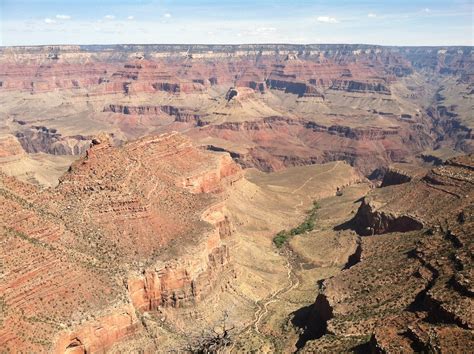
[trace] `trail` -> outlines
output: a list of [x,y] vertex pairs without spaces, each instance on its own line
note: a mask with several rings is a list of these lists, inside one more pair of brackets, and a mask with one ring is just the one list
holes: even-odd
[[316,177],[320,177],[321,174],[332,172],[336,167],[339,163],[339,161],[335,161],[337,162],[329,169],[330,170],[324,171],[316,175],[314,175],[308,178],[302,185],[295,189],[291,192],[293,194],[299,191],[303,188],[312,180]]
[[[252,321],[239,332],[236,336],[236,338],[240,337],[251,331],[253,329],[259,335],[265,335],[260,328],[260,323],[264,317],[268,314],[268,306],[273,303],[278,301],[280,296],[284,295],[299,286],[300,281],[293,269],[291,262],[292,254],[290,250],[286,248],[284,255],[286,258],[286,263],[285,267],[287,271],[287,284],[278,289],[267,297],[261,300],[255,302],[257,308],[254,313],[254,317]],[[316,177],[320,177],[321,173],[317,175],[314,175],[306,179],[303,184],[298,187],[291,192],[293,194],[301,190],[312,180]],[[301,199],[294,207],[296,212],[305,202]],[[230,347],[225,349],[224,352],[229,353],[235,348],[235,340]],[[330,173],[338,166],[339,162],[337,162],[328,170],[322,173]]]
[[[272,303],[278,301],[278,297],[283,295],[291,291],[299,285],[299,281],[298,277],[294,273],[293,268],[291,264],[291,254],[289,250],[285,250],[285,254],[287,262],[285,266],[287,273],[287,277],[288,283],[275,291],[270,295],[264,299],[255,302],[258,307],[255,312],[253,321],[248,324],[241,332],[237,334],[237,338],[245,334],[254,329],[257,334],[262,335],[266,335],[260,331],[260,322],[268,312],[268,306]],[[226,352],[231,352],[235,345],[235,341],[231,347],[226,350]]]
[[[264,301],[263,305],[260,305],[260,309],[255,313],[254,329],[258,334],[262,334],[259,328],[259,324],[262,319],[268,312],[268,305],[279,300],[276,298],[289,292],[295,288],[299,285],[299,279],[294,273],[293,268],[291,265],[291,253],[287,250],[286,252],[287,264],[286,264],[288,284],[276,291],[269,297]],[[292,280],[296,277],[296,281]]]

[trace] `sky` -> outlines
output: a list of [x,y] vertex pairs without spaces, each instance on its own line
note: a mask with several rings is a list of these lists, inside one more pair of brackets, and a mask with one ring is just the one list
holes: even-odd
[[396,0],[363,0],[359,1],[331,0],[182,0],[0,0],[0,45],[93,44],[166,44],[171,43],[188,44],[293,43],[303,44],[332,43],[355,43],[391,45],[474,45],[473,0]]

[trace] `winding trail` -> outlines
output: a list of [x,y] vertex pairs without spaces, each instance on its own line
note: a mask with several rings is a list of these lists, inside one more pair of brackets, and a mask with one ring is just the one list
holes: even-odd
[[339,165],[339,161],[336,161],[334,165],[329,170],[320,172],[319,174],[311,176],[301,185],[297,188],[294,189],[291,193],[293,194],[299,191],[303,188],[312,180],[316,177],[320,177],[323,173],[324,174],[331,172]]
[[[278,301],[278,297],[287,293],[295,288],[299,285],[299,278],[295,274],[292,267],[291,262],[291,254],[289,250],[286,250],[285,253],[287,260],[287,264],[286,264],[288,284],[281,288],[276,291],[264,300],[263,304],[259,305],[260,309],[256,311],[255,316],[254,324],[253,325],[255,330],[258,334],[262,334],[259,327],[259,324],[262,319],[268,312],[268,306],[272,303]],[[296,280],[295,282],[294,277]]]
[[[268,307],[270,304],[278,301],[278,297],[287,293],[297,287],[300,283],[298,278],[294,272],[291,262],[291,251],[285,250],[285,255],[287,262],[285,267],[287,271],[287,275],[288,283],[275,291],[270,295],[264,299],[254,302],[258,307],[255,312],[253,321],[248,324],[241,332],[237,334],[237,338],[238,337],[249,332],[253,329],[257,334],[262,335],[266,335],[260,331],[260,322],[268,312]],[[231,352],[235,345],[235,342],[233,342],[231,347],[227,348],[226,352]]]

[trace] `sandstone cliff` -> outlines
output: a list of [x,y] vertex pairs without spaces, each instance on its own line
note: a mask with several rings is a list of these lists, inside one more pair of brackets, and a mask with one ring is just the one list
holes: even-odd
[[[123,340],[142,336],[145,331],[139,313],[169,307],[173,308],[193,305],[213,290],[216,283],[222,284],[234,277],[226,238],[231,236],[233,227],[224,209],[222,192],[241,177],[240,168],[224,153],[212,153],[195,149],[188,139],[175,133],[142,139],[119,148],[112,147],[106,135],[95,138],[85,157],[76,162],[54,190],[41,190],[8,177],[1,175],[1,195],[3,212],[1,221],[2,253],[6,255],[2,270],[2,325],[0,340],[4,348],[28,351],[85,352],[106,350]],[[27,263],[18,263],[23,257],[29,254]],[[184,184],[181,176],[188,176]]]

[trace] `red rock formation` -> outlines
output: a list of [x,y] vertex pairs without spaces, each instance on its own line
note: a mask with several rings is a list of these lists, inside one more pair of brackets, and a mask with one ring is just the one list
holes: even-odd
[[0,158],[6,158],[25,155],[23,154],[26,154],[21,145],[15,137],[11,135],[6,135],[8,136],[1,137],[0,140]]
[[142,330],[140,322],[136,315],[134,306],[126,305],[121,308],[115,309],[113,313],[99,318],[86,324],[79,326],[72,331],[68,331],[61,333],[55,343],[53,353],[82,354],[93,352],[104,352],[111,348],[116,343],[127,339],[134,335],[138,330]]
[[[215,283],[224,284],[234,277],[229,250],[224,239],[230,236],[232,229],[220,192],[241,176],[240,168],[225,153],[212,153],[194,148],[188,139],[175,133],[146,138],[115,149],[105,135],[95,138],[85,157],[76,162],[54,190],[40,190],[2,175],[0,181],[0,194],[2,211],[0,238],[10,242],[2,242],[2,254],[6,255],[2,270],[5,275],[0,282],[2,309],[0,336],[1,347],[25,351],[88,352],[108,350],[118,342],[139,334],[144,330],[135,311],[152,311],[160,307],[179,307],[192,305],[215,289]],[[187,176],[188,187],[183,184],[182,176]]]
[[252,147],[247,149],[247,153],[230,151],[244,167],[255,167],[267,171],[279,170],[284,167],[327,162],[337,160],[344,160],[355,166],[368,175],[378,166],[384,166],[394,162],[402,162],[410,155],[410,151],[422,151],[428,144],[429,138],[423,134],[418,138],[408,135],[403,128],[381,129],[376,127],[354,128],[343,126],[328,126],[305,120],[280,117],[269,117],[257,121],[243,122],[232,122],[206,125],[197,131],[187,133],[197,140],[209,136],[228,141]]
[[[260,139],[252,138],[248,153],[239,160],[243,165],[272,170],[287,166],[343,159],[359,167],[366,175],[393,162],[405,161],[414,155],[435,146],[438,137],[449,131],[451,146],[469,153],[471,146],[470,123],[466,123],[464,113],[453,119],[448,119],[454,105],[441,102],[430,109],[427,116],[419,102],[431,99],[431,84],[415,85],[398,82],[400,77],[406,77],[410,82],[412,72],[419,69],[422,76],[432,75],[436,78],[453,75],[464,86],[473,65],[470,48],[399,48],[358,45],[311,45],[173,46],[151,45],[145,46],[70,46],[4,48],[0,50],[0,93],[7,95],[13,92],[31,92],[33,101],[44,92],[51,92],[59,89],[71,95],[74,102],[78,97],[88,102],[89,111],[81,113],[88,118],[119,130],[130,139],[154,132],[194,129],[206,125],[262,121],[278,115],[298,122],[304,120],[324,127],[327,132],[349,140],[337,140],[305,131],[294,132],[299,136],[284,140],[280,147],[288,146],[287,152],[270,145],[271,140],[280,141],[281,136],[268,132]],[[203,141],[218,138],[222,144],[212,143],[216,147],[229,150],[225,142],[248,140],[248,136],[225,133],[214,135],[208,130],[209,136],[203,136],[204,132],[189,132],[191,136],[200,135]],[[64,154],[85,150],[70,140],[42,151]],[[108,103],[102,115],[103,106],[95,110],[92,102],[104,96],[129,99],[130,103]],[[236,87],[239,93],[234,100],[228,101],[225,93],[230,87]],[[167,103],[160,106],[143,102],[142,98],[150,99],[155,96]],[[110,111],[123,113],[126,117],[110,116]],[[291,152],[303,149],[305,145],[310,147],[300,155]],[[165,116],[161,117],[160,110],[173,117],[174,123]],[[353,143],[353,139],[366,141]]]

